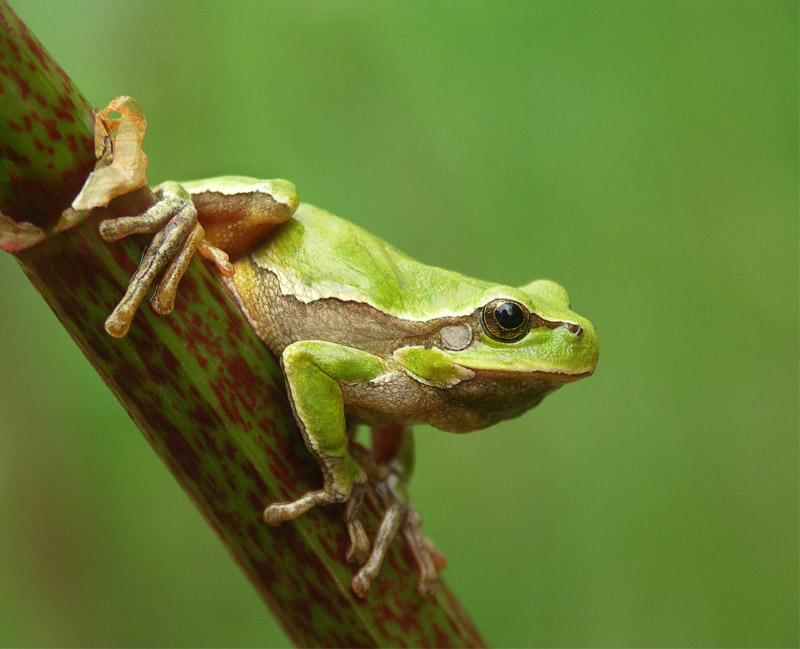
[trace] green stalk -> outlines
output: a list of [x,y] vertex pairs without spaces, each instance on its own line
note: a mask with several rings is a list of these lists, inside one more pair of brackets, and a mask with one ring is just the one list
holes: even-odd
[[[216,532],[290,637],[299,646],[484,646],[482,638],[453,594],[443,584],[435,597],[424,601],[416,592],[417,574],[409,551],[401,541],[395,542],[368,600],[359,600],[348,587],[354,571],[344,560],[347,540],[340,507],[318,508],[295,521],[271,528],[260,519],[266,503],[295,497],[321,484],[320,471],[303,444],[286,398],[280,369],[220,285],[213,270],[195,258],[181,285],[174,314],[164,318],[142,307],[126,339],[113,339],[104,332],[103,321],[121,295],[147,241],[137,236],[111,246],[98,238],[97,223],[105,217],[139,213],[155,200],[146,187],[118,199],[64,232],[54,227],[94,166],[93,113],[82,94],[5,2],[0,1],[0,213],[6,217],[0,235],[4,248],[15,255],[25,272]],[[371,538],[378,528],[380,511],[374,493],[368,493],[363,519]],[[22,249],[37,237],[39,244]]]

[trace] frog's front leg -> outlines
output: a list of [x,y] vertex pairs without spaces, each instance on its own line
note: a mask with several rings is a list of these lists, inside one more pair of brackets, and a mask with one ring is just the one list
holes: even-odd
[[286,379],[290,401],[307,447],[317,460],[323,472],[324,482],[323,489],[309,492],[294,501],[270,504],[264,511],[264,518],[267,523],[274,525],[296,518],[317,505],[345,502],[345,519],[350,537],[350,545],[347,555],[348,562],[362,564],[369,554],[369,544],[361,524],[357,517],[367,479],[365,472],[349,453],[343,397],[340,384],[368,382],[384,373],[383,363],[378,357],[363,351],[324,341],[298,341],[286,347],[281,356],[281,362]]

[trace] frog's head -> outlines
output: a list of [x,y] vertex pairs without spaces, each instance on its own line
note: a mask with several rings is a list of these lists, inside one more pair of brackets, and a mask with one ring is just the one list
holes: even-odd
[[595,369],[598,357],[597,337],[592,323],[572,311],[566,291],[553,281],[539,280],[519,288],[495,286],[479,293],[470,315],[439,319],[440,326],[429,346],[412,345],[395,350],[394,356],[411,376],[426,384],[445,389],[440,395],[450,406],[441,413],[426,421],[443,430],[462,432],[483,428],[501,420],[517,416],[540,402],[545,395],[566,383],[591,375]]
[[444,320],[429,346],[408,346],[395,351],[394,356],[411,376],[426,384],[445,389],[439,395],[449,403],[448,408],[426,421],[438,428],[454,432],[466,432],[486,427],[504,419],[516,417],[537,404],[549,393],[566,383],[591,375],[595,369],[598,357],[597,337],[592,323],[572,311],[566,291],[553,281],[540,280],[519,288],[496,286],[487,289],[478,296],[471,314]]
[[489,371],[531,374],[555,383],[567,382],[588,376],[594,372],[598,358],[598,343],[595,330],[591,322],[571,310],[568,295],[564,288],[550,280],[537,280],[519,288],[496,286],[485,291],[479,300],[472,326],[473,334],[469,344],[460,349],[444,340],[443,350],[451,361],[476,372]]

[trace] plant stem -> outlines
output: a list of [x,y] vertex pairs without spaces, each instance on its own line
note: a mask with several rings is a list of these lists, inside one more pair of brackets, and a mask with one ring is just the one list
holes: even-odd
[[[396,542],[368,599],[360,601],[348,588],[353,571],[344,561],[347,539],[339,506],[323,507],[273,529],[262,522],[261,513],[267,502],[290,499],[320,485],[320,471],[304,446],[287,401],[279,368],[207,266],[195,258],[181,285],[174,313],[164,318],[142,307],[126,339],[113,339],[104,332],[103,321],[123,292],[147,241],[139,236],[110,246],[97,235],[97,222],[106,217],[139,213],[155,200],[147,187],[112,201],[69,230],[55,233],[55,224],[94,167],[93,112],[73,83],[4,1],[0,0],[0,213],[12,224],[27,222],[43,230],[44,241],[23,251],[10,245],[25,272],[213,528],[297,646],[483,646],[482,638],[453,594],[443,584],[435,597],[425,601],[416,594],[416,573],[409,550]],[[368,533],[373,537],[379,523],[379,508],[373,492],[366,499],[363,518]]]

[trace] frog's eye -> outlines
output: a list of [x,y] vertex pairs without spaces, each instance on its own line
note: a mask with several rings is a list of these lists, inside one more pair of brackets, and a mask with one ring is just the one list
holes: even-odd
[[525,336],[529,332],[531,321],[530,314],[526,307],[520,303],[509,299],[497,299],[485,305],[481,311],[481,322],[484,329],[491,338],[503,342],[515,342]]

